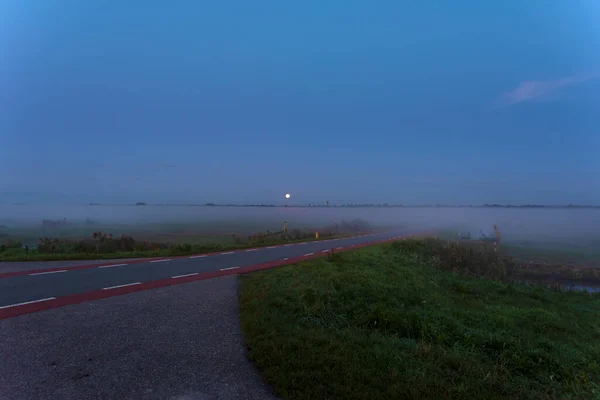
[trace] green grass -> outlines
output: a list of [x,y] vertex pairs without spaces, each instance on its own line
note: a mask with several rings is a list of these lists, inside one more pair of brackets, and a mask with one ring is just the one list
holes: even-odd
[[[12,228],[0,228],[0,261],[42,261],[141,258],[180,256],[297,242],[331,239],[381,231],[383,227],[372,227],[365,221],[356,219],[326,226],[318,226],[297,222],[289,224],[287,235],[272,234],[281,230],[284,225],[262,220],[231,220],[206,221],[183,223],[152,223],[130,225],[120,224],[105,224],[86,226],[81,223],[49,229],[44,229],[36,225],[23,226]],[[95,237],[95,232],[103,232],[102,237]],[[320,239],[315,238],[315,232],[320,232]],[[25,248],[25,244],[30,247],[29,252]]]
[[[51,229],[47,229],[37,226],[21,226],[13,228],[0,228],[0,244],[11,239],[16,239],[24,243],[37,243],[41,237],[49,237],[67,239],[79,239],[91,237],[94,232],[100,231],[110,233],[117,237],[123,234],[130,235],[141,240],[160,242],[168,242],[176,244],[193,244],[233,242],[233,233],[242,236],[275,227],[274,224],[268,225],[245,221],[235,224],[235,221],[224,220],[215,222],[205,221],[201,223],[167,223],[113,224],[102,224],[95,226],[74,225]],[[281,229],[280,225],[275,228]]]
[[243,243],[236,243],[228,241],[215,242],[204,242],[200,244],[183,244],[174,246],[170,248],[144,251],[112,252],[76,253],[39,253],[34,250],[30,250],[27,254],[23,248],[8,248],[4,252],[0,252],[0,262],[33,261],[89,260],[117,259],[126,258],[149,258],[179,256],[198,254],[265,246],[287,243],[307,242],[321,240],[326,240],[334,238],[341,238],[354,235],[343,235],[338,235],[322,236],[318,239],[314,238],[285,239],[279,236],[275,236],[258,240],[249,240]]
[[[46,237],[76,239],[89,238],[94,232],[101,231],[107,233],[111,233],[116,237],[125,234],[144,240],[182,244],[192,243],[197,244],[219,241],[231,241],[234,234],[238,236],[245,236],[268,230],[274,232],[283,229],[283,221],[274,221],[270,219],[252,219],[225,218],[216,220],[205,220],[182,222],[122,223],[102,223],[97,225],[87,226],[80,222],[55,228],[43,228],[38,224],[20,225],[10,228],[0,228],[0,244],[14,238],[28,244],[37,243],[40,237]],[[291,221],[288,224],[288,230],[317,230],[326,228],[313,222]],[[381,225],[378,229],[385,229]]]
[[519,261],[526,263],[540,263],[558,265],[576,265],[596,267],[600,267],[600,251],[598,246],[588,246],[584,248],[576,248],[575,246],[569,249],[565,249],[555,245],[550,246],[533,243],[523,243],[521,244],[508,242],[500,247],[501,251],[505,254],[513,257]]
[[[559,238],[550,236],[538,235],[522,235],[521,237],[513,235],[503,236],[499,247],[503,254],[513,257],[518,261],[524,263],[533,263],[559,265],[574,265],[594,267],[600,267],[600,236],[593,234],[588,235],[576,234],[563,236]],[[464,227],[457,226],[441,230],[436,234],[440,239],[454,241],[459,237],[458,232],[464,236],[470,231]],[[471,232],[473,241],[480,238],[480,233]],[[494,235],[493,231],[487,234],[489,239],[493,241]]]
[[295,399],[588,399],[600,398],[600,295],[576,292],[554,291],[541,286],[512,284],[478,277],[468,277],[440,269],[413,246],[398,243],[359,250],[296,265],[243,276],[240,300],[242,327],[251,358],[266,380],[282,398]]

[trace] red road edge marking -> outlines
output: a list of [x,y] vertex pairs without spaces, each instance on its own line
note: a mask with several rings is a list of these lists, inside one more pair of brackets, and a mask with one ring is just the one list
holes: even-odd
[[[208,253],[203,253],[179,256],[167,256],[152,258],[144,258],[131,260],[121,259],[123,260],[115,259],[110,262],[106,262],[95,264],[87,264],[75,266],[50,268],[0,273],[0,279],[27,275],[35,273],[56,271],[63,270],[77,270],[97,268],[101,266],[105,266],[117,264],[125,264],[129,265],[133,264],[146,263],[156,260],[166,259],[164,258],[177,259],[186,258],[203,255],[208,257],[211,256],[219,255],[224,252],[231,253],[236,253],[245,252],[249,248],[242,248],[244,249],[228,250],[224,250]],[[350,239],[363,236],[354,236],[339,238],[342,239]],[[271,246],[262,246],[260,247],[255,247],[255,249],[263,249]],[[325,242],[332,239],[326,239],[328,240],[314,241],[315,242]],[[299,243],[292,243],[293,245],[297,245]],[[65,262],[69,260],[61,260]]]
[[[192,276],[180,278],[169,278],[146,282],[136,285],[104,290],[96,290],[88,292],[58,297],[54,299],[37,303],[25,304],[4,309],[0,309],[0,320],[50,309],[123,295],[131,293],[197,281],[204,280],[230,275],[243,274],[283,266],[317,258],[325,257],[326,253],[320,252],[310,256],[300,256],[283,260],[278,260],[230,270],[207,272]],[[421,236],[422,234],[410,235],[373,242],[362,243],[353,246],[338,250],[337,252],[349,251],[361,248],[417,236]]]

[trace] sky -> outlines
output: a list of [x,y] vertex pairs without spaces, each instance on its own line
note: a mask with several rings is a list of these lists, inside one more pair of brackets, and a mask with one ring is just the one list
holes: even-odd
[[180,0],[169,5],[163,1],[0,0],[0,202],[57,203],[124,203],[142,201],[153,203],[285,203],[284,194],[290,192],[294,203],[507,204],[600,204],[600,7],[597,1],[380,1],[234,1],[204,2]]

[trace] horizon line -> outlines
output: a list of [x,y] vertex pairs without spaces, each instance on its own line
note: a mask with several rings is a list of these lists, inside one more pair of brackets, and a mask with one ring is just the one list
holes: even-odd
[[153,203],[142,202],[132,203],[86,203],[68,204],[34,203],[31,204],[19,202],[14,202],[10,203],[0,203],[0,205],[27,206],[41,206],[45,205],[66,206],[133,206],[137,207],[152,206],[195,207],[237,207],[304,208],[412,208],[421,208],[425,207],[434,208],[537,208],[600,208],[600,205],[588,204],[561,204],[557,205],[543,204],[500,204],[496,203],[492,204],[487,203],[483,204],[443,204],[439,203],[431,204],[401,204],[379,203],[352,203],[332,204],[328,205],[322,204],[273,204],[257,203],[253,204],[217,203]]

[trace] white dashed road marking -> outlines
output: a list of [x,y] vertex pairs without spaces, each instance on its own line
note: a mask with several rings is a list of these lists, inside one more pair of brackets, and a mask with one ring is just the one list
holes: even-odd
[[137,285],[141,284],[141,282],[134,282],[136,283],[131,283],[127,284],[119,285],[103,288],[102,290],[108,290],[113,289],[130,286]]
[[244,250],[247,252],[251,252],[259,250],[255,248],[251,249]]
[[194,256],[188,257],[191,259],[202,258],[207,256],[205,255],[196,255],[198,256]]
[[219,271],[223,271],[235,269],[239,268],[239,266],[234,266],[236,267],[231,267],[219,269],[221,270]]
[[315,254],[313,253],[308,253],[303,255],[306,257],[307,256],[311,256]]
[[114,264],[112,265],[108,265],[100,266],[97,268],[108,268],[124,266],[128,265],[129,264]]
[[58,270],[56,271],[49,271],[45,272],[31,273],[28,275],[33,276],[40,275],[51,274],[58,273],[67,272],[67,270]]
[[52,297],[48,298],[36,300],[25,302],[15,304],[4,306],[0,306],[0,309],[10,308],[13,307],[30,304],[47,301],[56,299],[54,298],[56,297]]
[[269,249],[277,248],[277,246],[271,246],[269,247],[266,248]]
[[328,250],[322,250],[322,253],[326,253],[330,251]]
[[173,279],[185,277],[194,276],[200,274],[198,273],[189,273],[191,274],[187,274],[175,276],[170,277]]
[[224,252],[219,254],[223,255],[226,255],[233,254],[233,252]]
[[162,259],[158,260],[153,260],[149,262],[151,263],[155,263],[164,262],[171,261],[171,259]]

